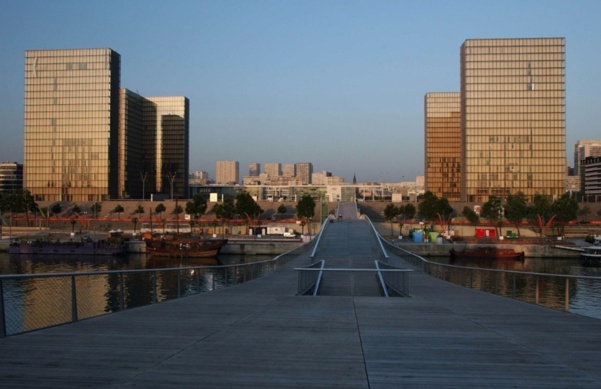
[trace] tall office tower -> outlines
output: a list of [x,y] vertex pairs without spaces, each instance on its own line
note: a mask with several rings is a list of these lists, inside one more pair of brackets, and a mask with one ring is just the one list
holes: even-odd
[[149,166],[152,178],[150,185],[155,187],[157,192],[169,194],[171,198],[187,198],[189,166],[189,100],[182,96],[170,96],[166,97],[145,97],[143,108],[144,148],[143,166]]
[[110,48],[95,49],[29,50],[25,52],[24,151],[24,187],[28,189],[37,201],[101,201],[118,197],[118,172],[117,165],[118,149],[120,68],[120,55]]
[[296,163],[296,176],[303,186],[304,185],[311,184],[312,182],[313,167],[312,163],[306,162],[299,162],[301,163]]
[[285,177],[295,177],[296,175],[296,165],[287,163],[282,165],[282,175]]
[[275,178],[281,175],[281,164],[279,163],[265,163],[264,169],[264,173],[269,174],[267,175],[271,178]]
[[443,197],[451,201],[460,201],[460,195],[460,130],[460,92],[437,92],[426,94],[424,103],[425,121],[425,184],[426,190],[430,191],[439,197]]
[[249,176],[254,177],[259,176],[260,172],[261,174],[260,167],[260,163],[250,163],[249,166]]
[[601,157],[601,140],[580,140],[575,143],[574,148],[574,175],[580,175],[580,167],[581,161],[588,157]]
[[216,161],[216,184],[239,184],[239,161]]
[[565,139],[565,38],[534,38],[530,39],[480,39],[466,40],[461,47],[461,200],[473,202],[485,202],[492,196],[502,197],[522,191],[529,200],[536,194],[560,197],[564,192],[566,170]]
[[144,165],[145,153],[143,140],[144,136],[143,117],[143,106],[145,98],[129,90],[122,88],[120,94],[119,135],[119,167],[118,192],[120,197],[125,198],[129,197],[136,198],[147,198],[150,193],[154,192],[156,188],[149,185],[150,176],[148,167]]

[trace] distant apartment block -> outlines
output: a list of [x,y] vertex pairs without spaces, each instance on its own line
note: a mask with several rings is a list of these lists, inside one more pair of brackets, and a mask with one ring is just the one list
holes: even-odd
[[601,157],[601,140],[580,140],[575,143],[574,148],[574,175],[580,175],[580,167],[581,161],[588,157]]
[[2,162],[0,165],[0,192],[8,193],[16,191],[23,189],[23,165],[15,162]]
[[307,185],[312,183],[313,165],[309,162],[301,162],[296,164],[296,174],[297,180],[301,182],[302,185]]
[[460,201],[460,196],[461,162],[460,139],[460,92],[439,92],[437,93],[426,93],[424,102],[425,120],[425,182],[426,190],[430,191],[439,197],[444,197],[450,201]]
[[250,163],[249,166],[249,176],[254,177],[258,177],[261,172],[261,167],[260,163]]
[[587,157],[580,161],[581,163],[582,192],[588,201],[596,202],[601,200],[601,157]]
[[216,161],[216,184],[239,184],[239,161]]
[[292,163],[284,163],[286,164],[282,164],[282,175],[285,177],[296,177],[296,165]]
[[566,163],[565,142],[565,38],[533,38],[529,39],[469,39],[462,44],[460,53],[461,65],[461,201],[484,202],[492,196],[504,197],[521,191],[531,200],[536,193],[553,197],[562,195],[565,190]]
[[275,179],[280,176],[282,175],[281,167],[281,163],[265,163],[264,168],[264,173],[266,173],[270,178],[271,179]]

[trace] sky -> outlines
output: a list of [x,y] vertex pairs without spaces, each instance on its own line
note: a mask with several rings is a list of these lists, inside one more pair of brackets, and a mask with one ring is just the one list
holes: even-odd
[[573,145],[579,139],[601,139],[601,1],[529,0],[504,1],[398,0],[394,1],[312,0],[245,1],[161,0],[4,0],[0,6],[0,161],[23,162],[23,108],[24,56],[26,50],[109,47],[121,54],[121,86],[145,96],[187,96],[190,101],[190,171],[205,170],[214,178],[216,160],[239,160],[241,176],[248,175],[248,164],[312,162],[315,173],[326,170],[347,180],[391,182],[408,181],[424,173],[424,95],[429,92],[459,91],[459,49],[465,39],[494,38],[566,37],[566,163],[573,165]]

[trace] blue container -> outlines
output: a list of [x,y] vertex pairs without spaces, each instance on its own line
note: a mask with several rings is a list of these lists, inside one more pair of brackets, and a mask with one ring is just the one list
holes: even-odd
[[412,236],[413,242],[418,243],[422,243],[423,241],[423,235],[422,231],[413,231]]

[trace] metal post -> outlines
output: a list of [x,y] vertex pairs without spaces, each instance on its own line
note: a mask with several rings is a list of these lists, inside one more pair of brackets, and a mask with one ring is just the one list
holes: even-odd
[[125,295],[124,284],[123,273],[119,273],[120,289],[120,310],[125,310]]
[[539,305],[539,278],[540,277],[536,276],[535,289],[535,304]]
[[569,286],[569,278],[566,277],[565,282],[565,301],[564,310],[567,312],[569,312],[570,299]]
[[157,280],[158,274],[157,276],[157,271],[154,271],[153,274],[153,303],[157,304],[157,298],[158,300],[157,293]]
[[2,338],[6,337],[6,325],[4,305],[3,286],[1,278],[0,280],[0,338]]
[[72,317],[71,321],[73,322],[77,322],[78,321],[77,306],[77,295],[76,284],[75,275],[71,275],[71,305]]

